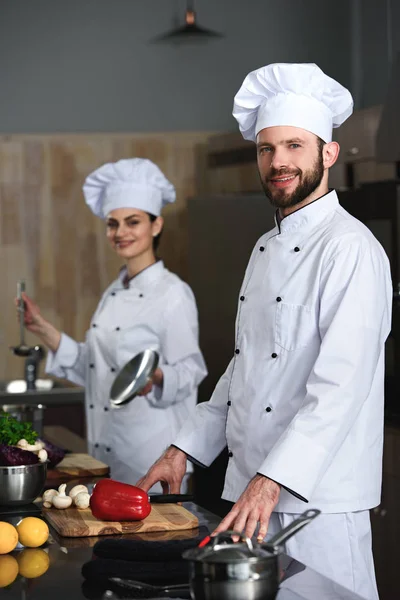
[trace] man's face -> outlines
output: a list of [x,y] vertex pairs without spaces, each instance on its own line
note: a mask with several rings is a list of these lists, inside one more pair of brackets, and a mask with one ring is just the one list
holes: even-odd
[[321,146],[317,136],[309,132],[299,128],[288,126],[277,126],[267,128],[260,131],[257,137],[257,150],[259,174],[263,188],[272,205],[278,208],[286,208],[295,206],[308,198],[320,186],[324,173],[324,166]]

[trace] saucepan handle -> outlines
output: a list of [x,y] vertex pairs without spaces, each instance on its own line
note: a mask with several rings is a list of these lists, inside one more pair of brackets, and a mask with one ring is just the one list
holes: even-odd
[[303,513],[296,519],[269,540],[268,540],[267,544],[271,546],[278,546],[284,543],[301,529],[308,524],[315,518],[319,515],[321,511],[317,509],[309,509]]
[[194,500],[194,496],[189,494],[153,494],[149,496],[150,503],[170,503],[187,502],[191,502]]

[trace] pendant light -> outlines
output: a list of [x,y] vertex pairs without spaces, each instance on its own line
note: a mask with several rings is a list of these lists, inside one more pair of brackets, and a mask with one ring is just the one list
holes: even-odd
[[200,26],[197,24],[196,17],[196,13],[194,9],[194,0],[187,0],[186,4],[185,19],[184,25],[174,29],[154,39],[153,42],[158,43],[183,44],[204,43],[214,39],[222,37],[222,34]]

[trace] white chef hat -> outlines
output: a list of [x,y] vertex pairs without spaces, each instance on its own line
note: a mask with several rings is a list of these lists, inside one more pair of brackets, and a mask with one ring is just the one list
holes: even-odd
[[241,133],[245,139],[256,141],[257,134],[264,128],[275,126],[294,126],[312,132],[326,142],[332,141],[332,127],[339,127],[353,112],[353,100],[350,92],[336,81],[325,74],[317,65],[312,63],[299,64],[277,63],[262,67],[248,74],[234,99],[233,115],[238,122]]
[[118,208],[136,208],[154,215],[159,216],[164,205],[175,201],[176,197],[175,188],[166,178],[158,167],[151,160],[139,158],[121,159],[117,162],[105,164],[90,174],[86,179],[83,186],[83,191],[86,202],[95,215],[105,219],[109,212]]

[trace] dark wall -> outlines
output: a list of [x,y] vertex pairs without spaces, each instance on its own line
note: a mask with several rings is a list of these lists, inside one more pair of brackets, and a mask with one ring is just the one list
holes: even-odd
[[390,73],[391,65],[396,56],[400,51],[400,38],[398,34],[400,27],[400,3],[396,0],[383,0],[379,2],[375,0],[354,0],[358,7],[359,31],[360,38],[358,51],[360,56],[359,63],[361,69],[360,86],[360,109],[384,102],[387,90]]
[[[227,195],[191,198],[188,203],[189,227],[189,262],[190,284],[196,297],[199,314],[200,336],[200,345],[206,361],[209,374],[199,388],[199,402],[209,400],[218,381],[225,371],[234,353],[235,323],[239,292],[250,255],[259,237],[274,226],[274,210],[264,195],[260,194]],[[225,449],[209,469],[196,468],[195,477],[195,491],[197,502],[215,513],[223,515],[231,504],[221,501],[221,496],[227,462],[227,452]]]
[[150,40],[183,20],[185,1],[179,0],[0,0],[0,133],[41,132],[206,130],[215,131],[237,130],[231,114],[233,98],[247,72],[270,62],[315,62],[345,85],[351,84],[349,1],[336,0],[334,7],[319,0],[250,0],[197,0],[196,7],[200,24],[225,34],[224,38],[204,46],[167,47],[151,44]]

